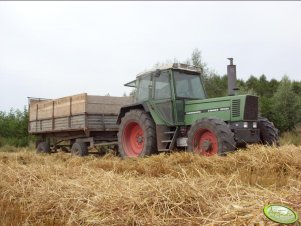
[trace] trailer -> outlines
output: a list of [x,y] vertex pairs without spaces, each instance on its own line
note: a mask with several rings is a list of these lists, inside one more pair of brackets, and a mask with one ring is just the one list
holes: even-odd
[[42,152],[47,153],[61,149],[65,151],[70,150],[73,154],[83,156],[88,154],[89,150],[102,145],[117,145],[117,135],[118,129],[117,120],[120,109],[123,106],[129,105],[133,103],[133,97],[124,97],[102,96],[88,95],[86,93],[75,95],[55,99],[29,98],[29,133],[38,136],[37,148],[37,152]]

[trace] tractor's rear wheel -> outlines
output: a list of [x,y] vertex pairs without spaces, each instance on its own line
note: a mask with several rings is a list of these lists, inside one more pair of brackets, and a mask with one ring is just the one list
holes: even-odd
[[150,155],[156,152],[157,147],[156,142],[156,135],[155,124],[151,117],[147,113],[142,110],[135,110],[128,111],[122,119],[119,127],[118,138],[118,145],[119,147],[118,152],[122,158],[129,157],[141,157]]
[[36,149],[37,153],[51,153],[50,146],[48,143],[43,141],[44,142],[39,142]]
[[259,130],[260,128],[260,135],[261,143],[265,144],[266,145],[271,145],[276,144],[274,145],[279,145],[279,140],[278,129],[274,126],[275,125],[266,118],[259,118],[258,125]]
[[71,152],[73,155],[84,156],[88,155],[88,150],[87,145],[83,142],[77,142],[73,143],[71,150]]
[[217,154],[220,155],[224,155],[228,152],[234,151],[236,147],[235,146],[234,135],[233,133],[224,121],[214,118],[206,118],[201,120],[196,121],[191,127],[188,133],[188,150],[193,152],[197,154],[200,154],[204,156],[212,156]]

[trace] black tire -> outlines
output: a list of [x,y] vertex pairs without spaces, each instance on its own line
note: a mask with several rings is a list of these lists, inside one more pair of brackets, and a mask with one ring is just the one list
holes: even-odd
[[88,154],[88,150],[87,145],[83,142],[77,142],[73,143],[71,150],[72,155],[83,156],[89,155]]
[[189,151],[207,156],[216,155],[216,154],[221,155],[226,155],[226,153],[236,150],[236,144],[234,139],[234,135],[233,133],[225,122],[219,119],[215,118],[203,118],[205,119],[198,120],[192,125],[188,132],[188,151]]
[[48,143],[46,142],[42,142],[38,143],[38,144],[36,149],[37,153],[51,153],[50,147]]
[[[123,117],[119,126],[119,131],[117,135],[118,137],[118,150],[120,157],[124,158],[127,157],[139,157],[148,156],[157,152],[157,148],[156,133],[155,124],[153,120],[148,113],[142,110],[133,109],[126,113],[124,117]],[[133,133],[134,128],[138,128],[137,129],[136,137],[133,135],[135,131]]]
[[261,143],[267,145],[279,145],[279,132],[272,122],[271,122],[266,118],[259,118],[258,123],[258,127],[260,130],[260,135]]

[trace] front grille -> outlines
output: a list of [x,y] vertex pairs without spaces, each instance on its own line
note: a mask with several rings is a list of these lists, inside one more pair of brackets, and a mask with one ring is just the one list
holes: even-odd
[[258,114],[258,97],[256,96],[247,96],[246,99],[244,114],[244,120],[257,120]]
[[240,99],[235,99],[237,100],[232,100],[232,106],[231,111],[232,117],[239,117],[240,115]]

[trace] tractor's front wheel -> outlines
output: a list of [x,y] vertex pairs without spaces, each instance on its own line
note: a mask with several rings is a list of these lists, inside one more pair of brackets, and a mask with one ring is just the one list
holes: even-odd
[[276,144],[274,145],[279,145],[279,140],[278,129],[274,126],[275,125],[266,118],[259,118],[258,125],[258,126],[260,130],[260,138],[262,143],[266,145],[271,145]]
[[156,135],[155,124],[151,117],[147,113],[142,110],[135,110],[128,111],[122,119],[119,127],[118,138],[119,153],[122,158],[129,157],[141,157],[150,155],[156,152],[157,148],[156,141]]
[[191,127],[188,133],[188,150],[193,152],[197,154],[200,154],[204,156],[212,156],[217,154],[220,155],[224,155],[228,152],[234,151],[236,147],[235,146],[234,135],[230,129],[225,122],[219,119],[213,118],[207,118],[200,120],[196,121]]

